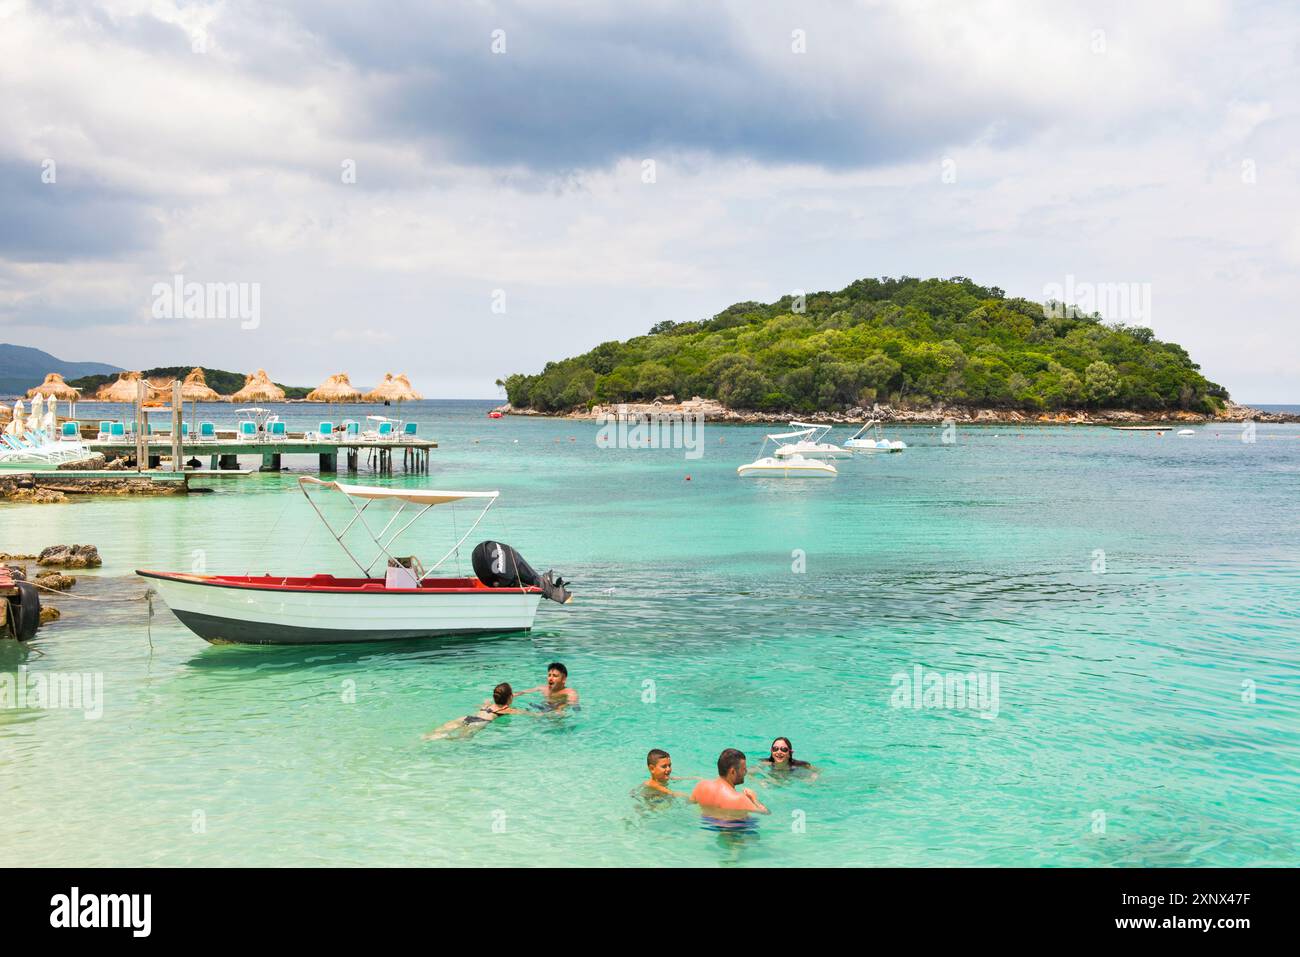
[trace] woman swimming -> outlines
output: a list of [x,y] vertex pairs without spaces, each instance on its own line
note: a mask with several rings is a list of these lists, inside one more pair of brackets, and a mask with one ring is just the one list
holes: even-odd
[[514,693],[509,683],[504,682],[494,687],[492,700],[484,702],[475,713],[450,721],[424,736],[425,740],[445,738],[458,732],[463,736],[475,731],[505,714],[531,714],[510,706],[514,698]]
[[800,760],[795,758],[791,740],[785,737],[777,737],[771,744],[769,756],[761,759],[759,763],[764,766],[766,770],[773,772],[789,773],[796,770],[803,771],[809,780],[816,779],[818,771],[810,762]]

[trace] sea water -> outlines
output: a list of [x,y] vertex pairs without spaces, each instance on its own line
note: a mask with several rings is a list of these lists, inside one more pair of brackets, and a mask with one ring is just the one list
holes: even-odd
[[[672,448],[599,448],[596,422],[485,417],[493,402],[424,402],[399,408],[276,406],[292,429],[369,413],[402,416],[439,443],[428,476],[356,477],[355,481],[503,492],[469,542],[495,537],[572,581],[573,605],[543,602],[530,635],[306,648],[210,647],[183,627],[160,602],[53,600],[65,614],[27,647],[0,647],[0,675],[55,687],[62,675],[100,676],[102,708],[0,706],[0,865],[988,865],[1155,866],[1296,865],[1300,768],[1300,427],[1197,425],[1193,437],[1081,427],[889,428],[907,452],[840,460],[836,479],[737,478],[770,428],[706,425],[700,458]],[[72,595],[132,600],[147,588],[133,569],[290,574],[353,570],[286,473],[208,480],[212,494],[161,498],[93,498],[49,506],[0,504],[0,550],[23,553],[54,543],[95,543],[105,565],[79,577]],[[722,748],[742,748],[753,767],[779,734],[821,772],[813,779],[752,774],[748,782],[773,813],[748,830],[710,830],[684,802],[645,802],[635,795],[650,747],[671,751],[677,775],[710,777]],[[566,663],[582,704],[575,714],[504,717],[464,740],[423,741],[422,733],[477,708],[498,681],[534,687],[553,659]],[[407,549],[432,561],[470,527],[471,509],[436,509],[406,534]],[[196,418],[232,424],[231,406],[200,406]],[[468,548],[443,566],[469,575]],[[317,466],[306,456],[285,461],[300,474]],[[83,404],[87,420],[112,411]]]

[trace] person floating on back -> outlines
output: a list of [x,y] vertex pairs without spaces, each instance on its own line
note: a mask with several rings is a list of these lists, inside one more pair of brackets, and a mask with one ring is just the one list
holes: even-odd
[[463,737],[481,729],[502,715],[509,714],[527,714],[530,713],[510,706],[515,695],[509,683],[503,682],[494,687],[491,701],[485,701],[475,713],[448,722],[423,736],[425,740],[446,738],[454,735]]
[[738,785],[743,784],[747,771],[746,756],[740,750],[729,748],[721,753],[717,762],[718,778],[700,781],[693,790],[690,797],[691,802],[699,805],[704,816],[720,822],[748,821],[752,813],[769,814],[770,810],[760,802],[752,789],[738,790]]
[[544,692],[543,707],[547,710],[559,710],[567,706],[578,706],[579,695],[576,689],[567,687],[568,670],[564,664],[559,662],[552,662],[547,667],[547,681],[545,685],[541,685],[519,692],[520,695]]

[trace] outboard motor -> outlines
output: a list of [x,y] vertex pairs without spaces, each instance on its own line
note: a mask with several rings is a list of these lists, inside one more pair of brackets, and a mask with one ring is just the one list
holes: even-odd
[[494,588],[533,586],[540,589],[544,597],[562,604],[568,603],[573,599],[566,587],[566,582],[552,571],[539,575],[513,547],[500,542],[484,541],[475,546],[472,553],[472,566],[477,577],[484,585]]

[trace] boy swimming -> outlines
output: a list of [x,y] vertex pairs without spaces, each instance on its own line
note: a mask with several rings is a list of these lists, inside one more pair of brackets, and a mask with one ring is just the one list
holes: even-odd
[[671,790],[668,785],[671,778],[672,766],[671,758],[668,752],[658,749],[651,749],[648,754],[646,760],[650,776],[649,780],[643,782],[643,790],[650,795],[661,795],[671,797],[686,797],[684,793]]
[[504,714],[528,714],[528,712],[510,707],[515,695],[509,683],[503,682],[494,687],[492,701],[485,701],[475,713],[448,722],[423,736],[425,740],[446,738],[458,733],[462,736],[466,736],[480,729]]

